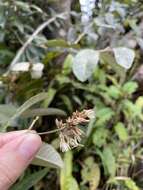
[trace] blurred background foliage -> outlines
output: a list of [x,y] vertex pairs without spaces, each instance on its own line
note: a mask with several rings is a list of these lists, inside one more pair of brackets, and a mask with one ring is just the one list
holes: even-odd
[[[81,12],[80,5],[78,0],[0,0],[0,104],[0,117],[1,131],[21,130],[27,128],[37,114],[41,116],[34,128],[39,132],[51,130],[55,128],[55,119],[71,115],[75,110],[94,109],[96,113],[96,118],[90,121],[89,125],[84,127],[85,134],[82,143],[85,147],[79,147],[66,153],[60,153],[64,163],[64,168],[60,169],[55,169],[50,167],[44,168],[41,166],[30,166],[11,189],[24,190],[32,189],[35,190],[49,190],[53,189],[58,190],[136,190],[143,189],[143,128],[142,124],[143,120],[143,68],[142,64],[143,48],[143,2],[135,0],[108,0],[96,1],[96,5],[93,11],[93,17],[88,25],[81,24]],[[57,134],[41,136],[43,140],[50,144],[59,151],[59,142]],[[18,54],[21,47],[25,46],[25,43],[40,26],[47,21],[51,22],[46,24],[25,47],[16,62],[14,58]],[[60,166],[59,160],[61,158],[54,151],[52,161],[55,157],[56,166]],[[44,69],[43,72],[38,65],[38,69],[34,69],[37,63],[43,64]],[[46,159],[50,155],[47,148],[44,155]],[[116,53],[115,50],[119,47],[125,47]],[[131,66],[129,70],[126,69],[128,63]],[[81,49],[87,49],[86,53]],[[81,65],[85,60],[85,66]],[[29,110],[30,106],[34,109]]]

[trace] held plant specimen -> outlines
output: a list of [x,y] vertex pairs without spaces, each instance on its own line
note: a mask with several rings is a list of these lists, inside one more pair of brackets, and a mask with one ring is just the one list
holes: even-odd
[[[56,130],[46,132],[37,134],[41,135],[45,134],[44,135],[56,132],[59,132],[60,144],[60,148],[62,152],[65,152],[80,145],[81,144],[79,144],[82,139],[81,137],[85,134],[84,133],[78,126],[84,124],[84,125],[88,123],[90,120],[91,119],[95,118],[95,112],[91,109],[87,110],[84,110],[80,112],[79,111],[73,112],[72,116],[67,118],[64,123],[62,120],[60,120],[56,119],[56,125],[58,129]],[[36,117],[35,121],[34,119],[29,129],[31,130],[33,126],[39,117]]]
[[79,111],[74,112],[72,116],[68,118],[65,122],[56,120],[56,124],[59,130],[60,129],[64,129],[59,132],[60,144],[60,148],[62,152],[68,151],[69,150],[78,146],[81,140],[81,136],[85,133],[80,129],[79,130],[78,125],[81,124],[85,124],[89,122],[91,118],[94,118],[94,111],[92,110],[84,110],[81,112],[77,112]]

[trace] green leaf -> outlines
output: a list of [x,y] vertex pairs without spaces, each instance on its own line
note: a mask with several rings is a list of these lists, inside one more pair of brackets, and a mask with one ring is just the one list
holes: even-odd
[[47,168],[45,168],[37,172],[35,172],[30,175],[26,176],[21,180],[14,185],[11,189],[12,190],[28,190],[33,186],[39,182],[47,173],[49,169]]
[[67,42],[65,40],[61,39],[55,39],[51,40],[48,40],[47,42],[47,46],[50,47],[59,47],[57,46],[62,47],[67,47]]
[[42,92],[44,93],[40,93],[32,97],[28,100],[21,106],[18,108],[16,112],[12,118],[12,120],[20,116],[22,113],[35,104],[47,98],[47,92]]
[[83,169],[81,171],[82,180],[82,184],[90,183],[89,184],[90,190],[96,190],[99,184],[100,180],[100,169],[98,165],[98,164],[95,163],[93,157],[88,157],[84,162]]
[[[2,113],[0,113],[0,124],[6,124],[9,120],[11,118],[8,117]],[[2,128],[1,130],[3,130]]]
[[126,141],[128,138],[128,134],[126,129],[123,123],[120,122],[116,124],[115,127],[114,127],[116,132],[118,136],[121,141]]
[[16,107],[10,104],[0,104],[0,123],[2,124],[6,124],[15,113],[17,109]]
[[125,182],[126,187],[130,188],[128,189],[131,190],[139,190],[139,186],[138,188],[136,184],[132,179],[129,179],[125,180]]
[[128,119],[129,120],[131,120],[135,117],[139,117],[141,113],[141,108],[137,105],[132,102],[132,101],[126,99],[126,101],[125,99],[122,103],[123,105],[123,111],[126,116]]
[[43,11],[40,7],[33,4],[30,4],[30,7],[36,10],[37,12],[42,13],[43,13]]
[[91,121],[89,122],[88,127],[86,133],[87,138],[90,136],[95,126],[96,117],[93,118],[89,120]]
[[11,117],[14,115],[17,109],[14,105],[10,104],[0,104],[0,113],[10,118]]
[[67,110],[72,113],[73,109],[73,106],[71,100],[68,96],[64,95],[61,95],[60,97],[65,105],[66,105]]
[[100,54],[100,60],[105,64],[107,64],[111,66],[111,70],[112,68],[120,77],[124,79],[125,77],[125,73],[126,75],[125,69],[121,66],[117,64],[115,59],[113,55],[109,52],[103,52],[101,53]]
[[141,109],[143,108],[143,96],[139,96],[136,101],[135,104],[137,106]]
[[124,84],[122,89],[124,93],[129,94],[129,95],[132,94],[137,90],[138,86],[136,82],[134,82],[130,81],[132,82],[127,82]]
[[67,75],[71,73],[72,69],[73,59],[73,57],[70,53],[66,58],[63,64],[63,67],[62,74]]
[[86,50],[81,50],[75,57],[73,63],[73,72],[79,81],[84,82],[91,77],[98,63],[99,59],[99,53],[100,52],[89,49],[84,49]]
[[27,118],[27,117],[42,116],[49,115],[47,116],[51,115],[64,116],[66,116],[66,112],[63,111],[63,110],[55,108],[46,108],[48,109],[44,108],[38,108],[36,109],[30,109],[22,113],[21,117]]
[[50,145],[46,143],[43,143],[43,144],[41,148],[32,162],[33,165],[35,165],[47,167],[56,167],[56,168],[58,167],[62,168],[63,166],[63,162],[58,152]]
[[98,128],[97,128],[94,133],[93,136],[93,141],[94,145],[100,147],[104,145],[105,143],[106,145],[106,140],[108,136],[108,130],[102,127]]
[[47,53],[44,58],[43,61],[44,64],[47,64],[48,63],[53,59],[59,56],[60,54],[61,56],[61,52],[47,52]]
[[30,12],[30,7],[28,3],[19,1],[17,1],[19,0],[15,1],[15,5],[22,9],[23,11]]
[[14,53],[10,51],[7,49],[6,50],[6,46],[5,49],[0,49],[0,65],[5,64],[9,64],[12,60],[14,56]]
[[103,125],[104,124],[111,119],[114,115],[115,114],[111,108],[107,107],[103,108],[102,108],[97,111],[96,116],[97,120],[96,121],[96,125],[99,126]]
[[72,175],[72,153],[73,152],[69,151],[65,153],[64,160],[64,166],[62,170],[61,171],[60,180],[61,190],[79,190],[78,184],[76,180]]
[[65,41],[66,40],[60,39],[56,39],[52,40],[48,40],[47,42],[47,46],[50,47],[57,47],[70,48],[79,48],[79,45],[75,44],[70,44]]
[[43,103],[43,106],[46,108],[50,105],[55,96],[57,91],[53,88],[49,88],[47,92],[47,96]]
[[19,32],[23,34],[24,32],[24,26],[22,22],[21,21],[21,20],[16,19],[15,21],[14,19],[13,26],[16,27],[19,31]]
[[113,48],[114,55],[117,63],[118,64],[126,69],[129,69],[132,65],[135,58],[135,52],[131,49],[124,47],[120,47],[116,48]]
[[118,99],[119,98],[121,94],[120,89],[115,86],[111,85],[108,89],[108,91],[107,91],[110,97],[115,98],[113,99]]
[[0,8],[0,28],[4,28],[5,26],[5,22],[6,24],[7,19],[4,6],[1,5]]
[[116,172],[116,167],[115,158],[112,152],[111,148],[107,147],[105,149],[104,147],[103,153],[102,160],[104,167],[105,171],[107,171],[107,172],[110,176],[114,177]]

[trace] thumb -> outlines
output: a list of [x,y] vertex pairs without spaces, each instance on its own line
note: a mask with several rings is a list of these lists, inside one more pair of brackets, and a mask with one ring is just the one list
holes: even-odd
[[2,147],[0,150],[0,190],[7,190],[16,180],[21,174],[31,161],[32,160],[42,144],[41,139],[36,133],[23,133],[25,134],[21,135],[15,139],[2,146]]

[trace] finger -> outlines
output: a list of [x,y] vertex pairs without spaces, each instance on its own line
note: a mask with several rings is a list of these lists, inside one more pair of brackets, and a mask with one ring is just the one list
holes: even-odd
[[[0,133],[0,148],[5,144],[11,141],[11,140],[15,140],[16,138],[21,136],[22,135],[23,135],[28,132],[30,131],[27,130],[22,130],[18,131],[14,131],[5,133]],[[35,131],[31,131],[29,132],[34,132],[37,133]]]
[[16,180],[21,174],[31,161],[32,160],[39,149],[41,145],[41,139],[37,134],[31,133],[27,133],[25,134],[20,136],[6,144],[0,149],[0,190],[7,190]]

